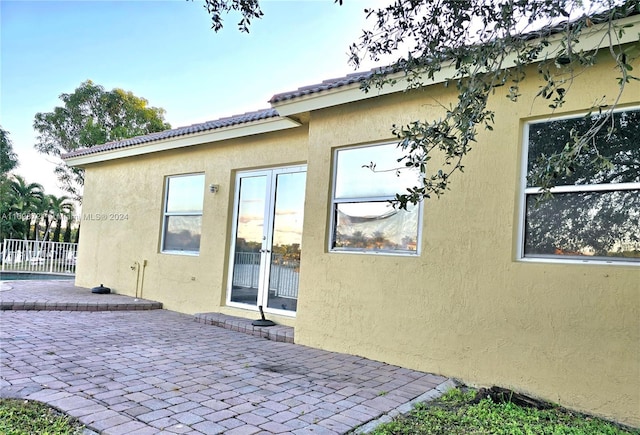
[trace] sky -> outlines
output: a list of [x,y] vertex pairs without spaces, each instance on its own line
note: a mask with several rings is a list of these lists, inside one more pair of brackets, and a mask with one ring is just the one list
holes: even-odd
[[216,34],[211,28],[211,21],[201,1],[170,0],[160,1],[47,1],[0,0],[0,126],[9,133],[20,164],[14,172],[25,177],[27,181],[41,183],[48,194],[63,195],[53,172],[56,160],[34,151],[37,135],[32,126],[36,112],[49,112],[62,104],[59,94],[73,92],[83,81],[90,80],[106,89],[121,88],[149,101],[149,105],[165,109],[165,119],[174,128],[269,107],[268,101],[272,95],[354,72],[348,61],[348,46],[357,40],[366,24],[364,8],[374,6],[376,1],[348,0],[341,6],[331,0],[261,1],[264,18],[253,22],[248,35],[237,31],[238,14],[225,16],[225,29]]

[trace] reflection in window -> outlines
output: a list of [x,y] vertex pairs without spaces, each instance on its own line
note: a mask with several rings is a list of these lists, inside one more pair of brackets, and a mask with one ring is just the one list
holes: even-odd
[[[395,194],[419,184],[419,174],[416,170],[404,168],[397,170],[400,165],[397,161],[402,155],[394,143],[374,146],[344,149],[336,151],[336,173],[334,185],[331,250],[377,252],[417,253],[418,242],[420,206],[409,206],[407,210],[395,209],[389,201],[394,200]],[[371,163],[375,163],[375,169],[371,169]]]
[[[335,182],[335,198],[353,198],[387,196],[392,197],[397,193],[404,192],[406,188],[415,186],[420,183],[419,172],[415,170],[404,168],[398,161],[403,155],[402,151],[394,144],[342,149],[337,152],[337,163],[338,169]],[[367,167],[374,165],[373,169]]]
[[412,251],[417,251],[416,234],[419,206],[410,207],[406,210],[396,210],[387,202],[380,202],[362,203],[339,203],[336,207],[336,230],[334,247],[371,250]]
[[533,172],[545,161],[545,157],[560,151],[569,140],[572,130],[582,135],[592,124],[595,119],[581,117],[529,124],[527,171],[527,186],[525,190],[524,257],[583,258],[635,261],[640,260],[640,110],[628,110],[614,114],[613,129],[608,137],[606,126],[595,139],[596,151],[612,160],[612,165],[605,170],[595,170],[591,164],[595,151],[590,151],[577,162],[572,173],[560,177],[558,187],[552,189],[553,197],[544,200],[539,193],[539,189],[529,181]]
[[202,208],[204,192],[204,174],[190,175],[168,177],[166,183],[166,192],[164,212],[162,247],[162,252],[199,254],[202,218]]
[[166,216],[166,228],[164,242],[164,251],[176,251],[199,252],[200,240],[201,216]]

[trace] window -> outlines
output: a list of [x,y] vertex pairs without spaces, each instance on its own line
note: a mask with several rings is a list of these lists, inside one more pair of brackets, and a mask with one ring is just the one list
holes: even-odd
[[[395,194],[405,192],[408,187],[417,186],[421,179],[417,170],[402,167],[398,160],[403,155],[394,143],[372,146],[340,149],[335,152],[335,166],[334,189],[332,204],[332,233],[330,249],[334,251],[351,251],[417,254],[421,205],[409,206],[407,210],[395,209],[388,201],[395,199]],[[376,164],[373,169],[366,167],[372,163]]]
[[524,210],[522,257],[543,258],[640,262],[640,109],[615,112],[611,135],[607,138],[609,127],[605,126],[595,138],[595,144],[600,154],[609,158],[613,164],[606,170],[595,170],[590,163],[596,155],[586,154],[576,165],[572,173],[560,177],[558,185],[550,191],[553,195],[550,199],[542,200],[538,187],[530,182],[532,172],[541,164],[545,164],[545,157],[559,151],[570,141],[572,132],[584,133],[598,117],[578,117],[531,123],[527,126],[526,181],[523,204]]
[[204,192],[204,174],[193,174],[189,175],[173,176],[166,178],[166,192],[164,208],[164,213],[162,247],[162,252],[171,253],[198,254],[200,245],[203,200]]

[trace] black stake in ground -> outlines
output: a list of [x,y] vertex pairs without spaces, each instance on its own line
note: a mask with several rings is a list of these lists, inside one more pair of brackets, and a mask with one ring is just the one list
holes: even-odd
[[261,319],[255,320],[252,323],[253,326],[257,326],[264,327],[274,326],[276,324],[272,321],[266,319],[263,310],[262,306],[259,306],[259,310],[261,315]]
[[110,292],[110,288],[102,286],[104,285],[102,284],[101,283],[99,287],[95,287],[91,289],[91,292],[97,294],[109,294]]

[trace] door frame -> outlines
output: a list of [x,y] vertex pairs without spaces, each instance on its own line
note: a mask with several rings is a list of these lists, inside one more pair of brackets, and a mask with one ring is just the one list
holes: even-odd
[[[296,317],[297,311],[293,311],[269,308],[265,302],[269,284],[268,267],[271,263],[271,251],[260,259],[265,263],[260,265],[258,299],[256,306],[231,301],[231,297],[233,285],[233,276],[235,261],[236,237],[240,196],[240,182],[243,177],[266,175],[268,183],[265,190],[265,195],[269,195],[265,199],[264,228],[271,228],[262,235],[268,238],[264,241],[272,248],[273,242],[273,225],[275,201],[275,195],[277,186],[273,179],[279,174],[286,173],[307,172],[307,164],[281,166],[250,170],[239,170],[235,172],[234,189],[233,193],[234,197],[233,202],[230,249],[228,255],[228,268],[225,302],[227,306],[258,312],[258,306],[263,304],[263,312],[291,317]],[[306,184],[305,186],[305,197],[306,195]]]

